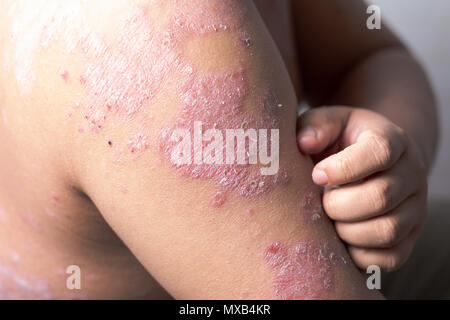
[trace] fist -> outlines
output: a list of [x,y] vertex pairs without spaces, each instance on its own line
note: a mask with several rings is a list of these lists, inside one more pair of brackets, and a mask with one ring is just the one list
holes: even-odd
[[323,205],[326,213],[335,223],[335,227],[339,236],[348,246],[349,253],[355,264],[361,269],[365,269],[370,265],[377,265],[384,271],[392,271],[398,269],[408,258],[419,235],[427,214],[427,169],[416,144],[408,138],[404,131],[382,115],[368,110],[343,107],[324,107],[311,110],[302,115],[298,121],[298,144],[301,152],[310,155],[316,163],[312,175],[314,183],[324,187]]

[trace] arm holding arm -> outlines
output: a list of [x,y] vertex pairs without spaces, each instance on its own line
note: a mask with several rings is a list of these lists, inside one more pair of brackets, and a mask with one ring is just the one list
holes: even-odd
[[[327,190],[324,197],[324,205],[328,215],[336,221],[336,226],[339,236],[350,245],[350,253],[357,264],[362,268],[370,264],[377,264],[386,270],[396,269],[405,261],[412,249],[426,216],[427,175],[435,156],[438,137],[437,113],[433,94],[423,69],[413,56],[384,24],[381,30],[370,30],[366,28],[366,7],[363,1],[354,1],[351,5],[344,1],[335,1],[326,4],[320,1],[294,2],[297,14],[297,28],[300,40],[303,71],[308,100],[313,107],[324,105],[347,106],[320,108],[309,112],[300,119],[299,146],[305,152],[313,155],[318,163],[313,172],[314,181],[320,185],[342,185],[341,189]],[[310,30],[315,30],[313,37]],[[328,23],[317,23],[324,20]]]

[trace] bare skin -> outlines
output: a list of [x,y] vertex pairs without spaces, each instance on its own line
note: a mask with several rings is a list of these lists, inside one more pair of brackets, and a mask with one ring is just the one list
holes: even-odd
[[[378,265],[385,271],[392,271],[401,267],[408,258],[420,233],[427,215],[427,176],[435,156],[438,137],[438,125],[436,108],[433,94],[427,79],[420,65],[405,47],[390,31],[385,24],[380,31],[368,31],[365,27],[365,4],[355,0],[350,6],[344,1],[321,2],[317,1],[295,1],[291,3],[294,14],[294,31],[297,35],[297,52],[292,47],[292,42],[286,41],[291,31],[271,15],[279,13],[280,7],[288,6],[287,2],[256,1],[261,10],[271,13],[266,16],[266,20],[291,72],[291,78],[299,93],[297,70],[301,70],[305,99],[314,109],[303,114],[298,122],[298,144],[302,153],[312,156],[316,164],[313,173],[314,183],[327,188],[324,193],[323,202],[326,212],[335,223],[338,235],[348,246],[353,261],[364,271],[369,265]],[[343,10],[345,18],[339,15]],[[330,188],[339,185],[341,189]]]
[[[243,198],[229,191],[225,204],[218,209],[209,205],[214,182],[183,178],[140,139],[136,144],[133,134],[145,131],[152,141],[157,141],[162,122],[172,124],[180,108],[173,93],[180,85],[181,75],[171,75],[160,94],[152,103],[152,115],[142,112],[137,119],[113,117],[95,130],[87,126],[83,114],[72,108],[80,97],[85,95],[89,81],[79,81],[87,62],[81,52],[65,53],[61,40],[52,40],[51,45],[33,52],[32,71],[36,78],[29,92],[25,84],[15,81],[14,67],[9,66],[0,74],[2,119],[0,129],[2,156],[0,160],[0,220],[0,266],[0,294],[7,298],[166,298],[170,295],[177,298],[379,298],[380,294],[366,290],[363,278],[352,263],[328,263],[329,271],[333,276],[333,287],[319,287],[313,295],[302,296],[292,292],[289,285],[298,281],[295,275],[281,291],[285,296],[278,295],[273,288],[278,264],[267,258],[284,252],[271,244],[278,242],[285,243],[287,255],[302,242],[313,240],[315,244],[328,243],[344,260],[349,259],[336,235],[333,225],[323,216],[316,226],[298,217],[299,203],[305,205],[305,196],[311,194],[316,201],[320,195],[310,176],[313,166],[310,159],[299,154],[296,147],[296,103],[302,100],[302,84],[293,23],[273,24],[284,29],[279,30],[267,24],[281,52],[280,57],[254,6],[250,4],[243,4],[249,19],[241,28],[252,35],[251,59],[245,49],[235,52],[226,31],[224,37],[202,39],[188,57],[200,71],[233,68],[233,61],[239,61],[249,74],[250,84],[256,88],[271,87],[277,92],[284,107],[281,119],[285,130],[281,131],[281,166],[289,172],[290,182],[287,186],[276,185],[269,193],[255,199]],[[96,27],[106,34],[106,41],[113,49],[120,45],[117,24],[125,12],[137,4],[132,0],[123,5],[112,1],[107,13],[93,6],[87,10],[88,25],[99,20],[98,11],[105,15],[100,21],[110,21]],[[260,14],[271,22],[292,16],[291,8],[257,3]],[[80,265],[83,273],[83,290],[67,291],[65,269],[72,264]],[[140,5],[149,6],[152,18],[159,17],[161,25],[171,14],[170,8],[153,6],[153,2],[138,1]],[[14,52],[14,45],[3,34],[0,43],[0,52]],[[114,151],[116,146],[132,144],[131,153],[119,158]],[[14,16],[0,20],[2,29],[10,30]],[[204,58],[214,52],[225,59],[218,65],[208,65],[218,57]],[[0,13],[7,13],[13,1],[2,1]],[[236,19],[222,12],[218,15],[226,21]],[[284,66],[283,59],[289,70],[289,75]]]
[[[313,173],[315,184],[327,187],[322,201],[326,212],[334,220],[338,235],[347,244],[353,261],[363,270],[374,264],[389,272],[400,268],[407,260],[423,227],[427,214],[427,177],[436,153],[439,127],[434,96],[422,67],[408,50],[390,31],[385,24],[380,31],[373,32],[364,28],[366,16],[360,14],[366,7],[363,2],[355,1],[348,8],[345,1],[335,1],[328,3],[317,1],[297,1],[294,6],[297,12],[309,12],[305,18],[296,20],[300,39],[306,39],[301,54],[304,67],[304,84],[308,102],[314,107],[320,107],[304,114],[299,120],[298,142],[301,151],[312,156],[316,163]],[[304,33],[313,28],[320,36],[310,38]],[[337,13],[346,10],[345,22]],[[320,16],[330,23],[324,24],[314,17]],[[340,185],[338,189],[329,187]]]

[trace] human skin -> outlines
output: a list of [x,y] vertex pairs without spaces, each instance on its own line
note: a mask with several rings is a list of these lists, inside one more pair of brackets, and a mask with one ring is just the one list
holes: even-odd
[[[297,19],[297,29],[305,49],[301,51],[305,89],[308,101],[313,107],[326,106],[332,107],[313,108],[299,119],[298,134],[299,149],[305,154],[312,155],[316,163],[313,173],[314,183],[327,187],[324,193],[323,202],[326,212],[335,222],[337,232],[342,240],[347,243],[352,260],[363,270],[370,265],[378,265],[385,271],[392,271],[402,266],[409,256],[424,224],[427,212],[427,176],[435,156],[438,136],[437,113],[433,94],[427,79],[420,65],[404,45],[383,25],[382,30],[372,31],[362,27],[367,17],[360,14],[367,6],[361,2],[332,1],[328,3],[317,1],[299,1],[293,3],[298,17],[302,11],[310,13],[302,19]],[[338,13],[344,7],[348,17],[343,23]],[[317,30],[315,38],[308,37],[304,30]],[[317,16],[330,23],[319,25]],[[333,47],[331,58],[327,53],[329,47]]]
[[[380,293],[366,289],[364,278],[350,260],[331,223],[321,211],[320,192],[311,179],[312,161],[296,150],[296,115],[297,97],[281,58],[251,1],[214,1],[186,1],[187,9],[181,10],[170,1],[108,1],[106,6],[101,0],[78,8],[75,2],[65,2],[66,11],[51,0],[44,11],[29,5],[22,11],[9,11],[13,1],[3,1],[0,12],[13,12],[1,24],[16,37],[2,36],[0,45],[4,56],[4,71],[1,75],[3,121],[1,127],[3,157],[0,172],[2,180],[0,198],[2,206],[1,263],[2,294],[8,298],[160,298],[165,296],[150,274],[175,298],[193,299],[210,298],[284,299],[381,298]],[[242,124],[280,127],[280,177],[267,181],[253,174],[260,166],[248,166],[237,176],[231,174],[233,184],[221,184],[223,171],[189,168],[181,172],[171,164],[165,152],[167,145],[162,132],[181,125],[178,120],[194,121],[198,115],[208,125],[218,124],[220,128]],[[69,293],[65,286],[64,269],[74,263],[83,270],[83,290]],[[38,23],[25,34],[13,27],[25,21]],[[226,198],[210,204],[219,191],[226,192]],[[223,100],[225,108],[217,108]]]

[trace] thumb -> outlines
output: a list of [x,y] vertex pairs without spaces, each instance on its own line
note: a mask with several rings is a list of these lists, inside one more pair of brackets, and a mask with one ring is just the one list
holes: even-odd
[[304,113],[299,117],[297,126],[297,142],[301,152],[305,154],[315,155],[321,153],[337,141],[345,127],[352,110],[351,108],[345,107],[321,107],[319,108],[312,109]]

